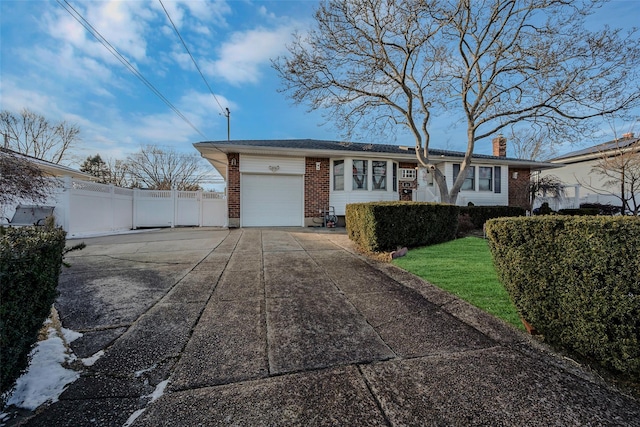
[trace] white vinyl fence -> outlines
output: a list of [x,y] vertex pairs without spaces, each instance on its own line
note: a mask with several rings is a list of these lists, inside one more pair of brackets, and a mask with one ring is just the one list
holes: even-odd
[[129,189],[73,179],[69,177],[65,177],[61,188],[54,200],[56,222],[66,230],[69,237],[122,231],[147,227],[208,226],[227,227],[227,202],[222,193],[195,191],[182,191],[170,190],[166,191]]

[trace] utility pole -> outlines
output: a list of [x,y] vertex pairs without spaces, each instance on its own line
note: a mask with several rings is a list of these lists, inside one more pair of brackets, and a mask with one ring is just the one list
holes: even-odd
[[229,142],[230,140],[230,111],[228,107],[226,109],[226,113],[225,115],[227,119],[227,138]]

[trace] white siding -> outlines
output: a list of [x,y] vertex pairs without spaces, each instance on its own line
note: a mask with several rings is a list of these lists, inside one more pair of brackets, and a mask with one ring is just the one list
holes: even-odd
[[240,157],[240,172],[243,173],[273,174],[284,175],[303,175],[305,172],[305,159],[297,157],[272,157],[256,156],[241,154]]
[[[393,190],[393,162],[385,159],[361,159],[368,160],[367,190],[353,190],[353,177],[352,172],[353,164],[353,160],[361,160],[357,158],[339,158],[337,159],[331,159],[330,168],[331,172],[330,177],[330,197],[329,204],[335,208],[336,215],[345,215],[346,205],[350,203],[360,203],[378,201],[395,201],[399,200],[398,192]],[[373,161],[386,161],[386,176],[387,186],[386,190],[373,190],[373,180],[372,169]],[[333,160],[344,160],[344,169],[345,173],[344,180],[344,190],[338,191],[334,191],[333,186],[334,178]]]
[[[509,178],[508,165],[493,165],[478,163],[472,163],[472,166],[475,166],[475,190],[461,190],[457,196],[456,205],[461,206],[465,206],[470,202],[478,206],[508,206],[508,194]],[[500,166],[501,186],[501,192],[496,194],[495,191],[482,191],[478,190],[479,186],[479,167],[486,167],[490,167],[495,170],[495,166]],[[454,163],[445,163],[444,171],[449,191],[453,185],[453,167]],[[438,188],[435,188],[434,193],[439,194]],[[493,178],[493,185],[495,185],[495,175]]]

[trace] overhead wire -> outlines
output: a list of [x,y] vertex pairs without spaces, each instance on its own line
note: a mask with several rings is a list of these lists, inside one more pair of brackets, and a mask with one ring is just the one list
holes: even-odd
[[228,107],[225,111],[209,84],[191,52],[188,47],[185,41],[171,17],[162,0],[158,0],[174,30],[192,61],[198,72],[203,80],[209,91],[215,100],[220,109],[222,115],[226,117],[229,112]]
[[66,0],[57,0],[57,3],[62,7],[77,21],[95,38],[134,75],[140,80],[158,97],[173,111],[194,130],[203,137],[207,137],[176,107],[147,79],[143,76],[141,72],[126,59],[123,55],[119,53],[117,49],[106,40],[102,34],[97,30]]

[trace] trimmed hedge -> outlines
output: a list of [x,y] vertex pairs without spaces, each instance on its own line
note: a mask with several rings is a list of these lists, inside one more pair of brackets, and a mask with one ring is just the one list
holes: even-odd
[[548,216],[541,217],[493,219],[487,223],[487,234],[497,272],[521,315],[543,334],[549,342],[598,362],[603,366],[640,381],[640,219],[631,217],[588,217]]
[[28,355],[33,345],[37,341],[38,333],[49,314],[57,294],[58,279],[63,259],[66,233],[61,229],[55,229],[44,227],[36,227],[6,228],[0,227],[0,347],[2,351],[2,360],[0,364],[0,394],[10,390],[21,373],[28,366]]
[[459,207],[451,205],[419,202],[373,202],[365,203],[347,204],[346,209],[346,226],[349,237],[354,242],[365,252],[372,252],[391,251],[404,246],[409,247],[424,246],[452,240],[456,237],[458,222]]
[[526,209],[520,207],[506,206],[465,206],[460,208],[460,215],[468,215],[476,229],[482,229],[486,221],[490,219],[502,217],[509,217],[526,216]]
[[581,208],[577,209],[573,208],[573,209],[568,208],[566,209],[561,209],[557,212],[562,215],[588,216],[595,216],[600,214],[598,209],[592,208]]

